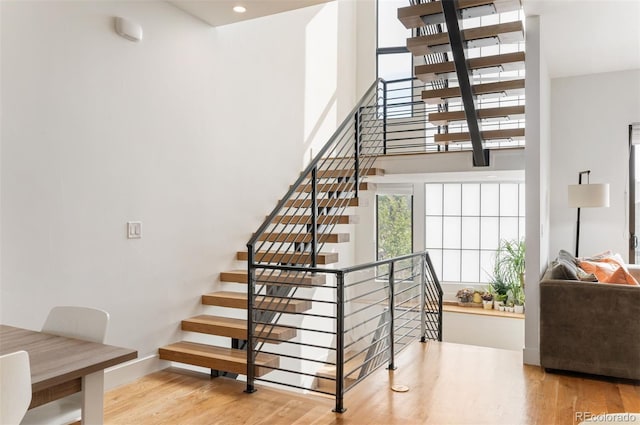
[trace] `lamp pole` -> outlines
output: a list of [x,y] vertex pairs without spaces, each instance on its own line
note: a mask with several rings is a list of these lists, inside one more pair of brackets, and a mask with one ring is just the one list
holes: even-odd
[[[580,224],[580,207],[577,207],[577,215],[576,236],[576,242],[575,255],[576,259],[578,257],[579,247]],[[579,185],[582,184],[582,178],[583,174],[587,174],[587,185],[589,182],[589,178],[590,170],[587,170],[579,172],[579,176],[578,183]]]

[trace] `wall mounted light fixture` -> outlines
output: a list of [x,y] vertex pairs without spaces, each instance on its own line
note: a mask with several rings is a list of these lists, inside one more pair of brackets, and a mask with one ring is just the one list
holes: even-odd
[[118,35],[122,36],[128,40],[136,42],[141,41],[143,37],[143,32],[142,27],[138,24],[125,18],[119,17],[115,17],[115,29]]

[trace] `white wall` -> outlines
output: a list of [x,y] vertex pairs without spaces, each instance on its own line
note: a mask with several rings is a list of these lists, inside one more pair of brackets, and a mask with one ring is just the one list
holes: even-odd
[[549,219],[549,148],[550,144],[549,99],[549,78],[540,37],[540,18],[536,16],[526,17],[526,49],[527,53],[526,70],[526,126],[527,146],[525,150],[526,218],[526,270],[525,293],[526,297],[525,346],[523,353],[524,364],[539,364],[539,278],[544,272],[548,263],[550,230]]
[[443,314],[443,341],[448,342],[482,346],[501,349],[514,350],[522,350],[524,342],[525,320],[518,318],[502,317],[445,311]]
[[580,255],[590,255],[609,249],[619,253],[627,260],[628,254],[628,125],[640,121],[640,70],[626,71],[552,79],[551,86],[551,245],[550,251],[553,258],[561,248],[574,252],[576,225],[576,209],[567,206],[567,185],[577,183],[579,170],[591,170],[590,181],[594,183],[610,183],[610,208],[585,208],[581,210]]
[[[106,308],[112,315],[106,342],[138,349],[140,356],[155,354],[159,346],[181,339],[179,321],[201,311],[200,295],[218,288],[218,272],[235,267],[234,256],[298,175],[309,155],[309,148],[328,135],[354,103],[353,38],[337,39],[336,31],[352,31],[354,7],[350,2],[336,2],[214,29],[163,2],[46,2],[1,2],[2,115],[1,202],[2,223],[1,322],[37,329],[53,305],[76,304]],[[140,23],[145,30],[142,43],[131,43],[113,33],[113,16],[123,16]],[[125,239],[125,222],[142,220],[142,240]]]

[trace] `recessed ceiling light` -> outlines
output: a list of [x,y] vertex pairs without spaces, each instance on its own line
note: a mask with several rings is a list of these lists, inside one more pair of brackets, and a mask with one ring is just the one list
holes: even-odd
[[233,7],[233,11],[237,13],[244,13],[246,12],[246,8],[242,6],[238,5]]

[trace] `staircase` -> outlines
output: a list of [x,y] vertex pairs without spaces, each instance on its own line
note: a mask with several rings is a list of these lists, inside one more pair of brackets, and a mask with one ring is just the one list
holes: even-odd
[[[525,54],[517,43],[524,41],[524,29],[517,12],[522,9],[520,0],[459,0],[455,1],[429,1],[398,9],[398,18],[407,29],[413,29],[416,33],[415,37],[407,39],[406,48],[415,56],[423,56],[425,63],[416,65],[413,74],[430,88],[422,91],[421,99],[428,104],[438,106],[438,112],[428,113],[428,121],[439,129],[433,141],[448,150],[449,145],[470,143],[474,151],[474,164],[480,166],[489,166],[488,146],[505,141],[512,142],[524,139],[524,68]],[[511,16],[500,15],[511,11]]]
[[[407,102],[397,95],[404,89],[389,90],[390,83],[381,80],[374,83],[323,148],[316,155],[248,242],[247,249],[235,253],[236,260],[246,262],[246,268],[220,272],[220,282],[237,284],[238,290],[224,290],[202,295],[202,304],[213,308],[242,310],[246,319],[229,318],[220,310],[219,315],[200,315],[181,321],[183,331],[227,338],[231,341],[223,347],[187,341],[178,342],[159,349],[160,358],[211,369],[212,377],[222,374],[247,375],[247,392],[254,392],[254,380],[336,396],[336,412],[343,412],[343,394],[383,363],[394,369],[394,354],[413,340],[442,340],[442,290],[426,252],[355,266],[341,266],[337,245],[352,243],[351,225],[358,223],[357,210],[367,205],[360,193],[376,188],[366,178],[385,175],[383,170],[374,166],[377,158],[388,153],[388,140],[398,141],[415,127],[425,134],[425,121],[399,122],[410,111],[412,120],[416,110],[413,89]],[[519,0],[459,0],[455,2],[430,1],[398,9],[398,18],[408,28],[415,29],[415,37],[407,39],[407,48],[416,56],[422,56],[414,70],[422,88],[418,99],[429,125],[438,129],[431,142],[445,150],[454,145],[469,146],[476,166],[489,166],[488,149],[496,144],[524,139],[524,54],[516,44],[524,38],[522,22],[495,20],[485,25],[468,25],[466,20],[521,9]],[[394,123],[400,138],[390,136]],[[389,93],[395,91],[395,105]]]
[[[248,325],[248,320],[209,315],[199,315],[182,321],[181,330],[231,338],[233,348],[183,341],[159,348],[160,359],[212,369],[214,375],[226,372],[247,375],[247,353],[245,348]],[[315,265],[330,265],[339,262],[339,254],[330,250],[330,245],[350,243],[350,233],[327,232],[318,234],[316,240],[318,244],[327,246],[329,252],[318,252],[312,257],[307,249],[301,249],[312,242],[312,233],[297,231],[300,226],[308,227],[313,219],[311,215],[299,214],[300,210],[311,209],[312,199],[289,199],[284,201],[284,208],[296,210],[296,213],[277,215],[271,220],[279,230],[260,233],[256,238],[262,245],[263,250],[253,253],[253,261],[270,264],[308,265],[315,261]],[[325,213],[315,217],[319,226],[331,226],[357,223],[357,215],[327,214],[327,211],[354,209],[363,205],[362,199],[354,196],[349,182],[355,170],[335,169],[318,173],[318,179],[322,181],[316,188],[319,198],[315,203],[317,208]],[[220,282],[240,284],[239,291],[220,291],[202,295],[202,305],[247,310],[248,298],[246,285],[249,281],[246,267],[240,270],[222,271],[220,275]],[[262,273],[260,281],[269,286],[275,294],[274,287],[285,288],[285,292],[297,288],[325,286],[327,280],[325,275],[293,272]],[[255,297],[252,302],[262,310],[276,314],[285,313],[303,313],[313,309],[313,301],[306,299],[291,299],[283,297],[282,293],[272,296],[264,295]],[[296,338],[297,332],[293,328],[256,324],[254,331],[254,339],[275,344]],[[279,356],[258,354],[254,371],[256,377],[265,375],[280,365]],[[295,194],[310,194],[311,183],[307,180],[295,189]],[[236,253],[236,261],[247,261],[250,253],[245,250]],[[374,190],[376,186],[365,182],[359,182],[359,191]],[[383,169],[368,168],[366,175],[384,175]],[[291,246],[297,249],[273,250],[273,245]]]

